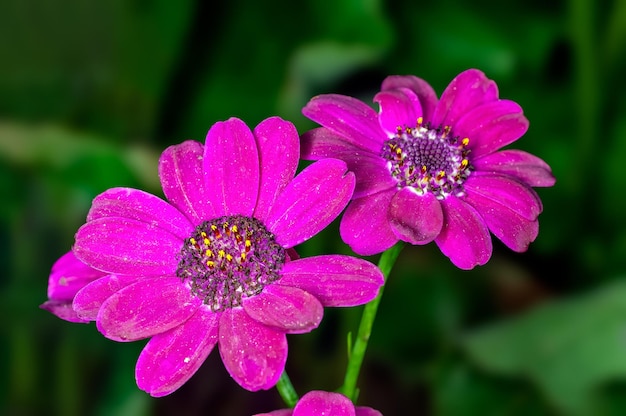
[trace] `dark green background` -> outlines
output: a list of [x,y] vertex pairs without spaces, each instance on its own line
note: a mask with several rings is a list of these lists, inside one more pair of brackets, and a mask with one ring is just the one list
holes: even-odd
[[[468,272],[459,271],[432,245],[404,249],[387,287],[362,374],[360,403],[373,406],[387,415],[620,415],[626,413],[626,139],[626,81],[626,1],[473,1],[347,0],[325,1],[167,1],[163,0],[59,1],[7,0],[0,7],[0,309],[0,413],[10,415],[62,414],[67,415],[245,415],[282,407],[277,392],[248,393],[229,379],[215,351],[193,379],[170,397],[153,400],[134,385],[134,362],[144,342],[121,344],[102,338],[93,325],[68,324],[37,308],[46,298],[47,275],[54,260],[70,248],[75,230],[83,222],[92,197],[112,186],[133,186],[160,194],[155,164],[165,146],[189,139],[202,140],[212,123],[237,115],[251,126],[274,114],[293,121],[301,133],[314,126],[299,111],[314,94],[333,92],[355,95],[369,103],[386,74],[415,74],[429,81],[439,94],[457,73],[474,66],[498,83],[501,96],[521,103],[530,122],[529,132],[513,146],[537,154],[551,165],[558,182],[554,188],[538,190],[544,202],[540,235],[527,253],[515,255],[496,241],[492,260],[485,266]],[[360,309],[328,310],[320,328],[311,334],[290,336],[289,373],[297,390],[334,389],[341,385],[348,332],[356,330]],[[338,238],[336,223],[299,249],[305,255],[350,251]]]

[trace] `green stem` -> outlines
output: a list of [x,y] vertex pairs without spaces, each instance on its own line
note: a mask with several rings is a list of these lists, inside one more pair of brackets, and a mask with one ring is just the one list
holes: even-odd
[[295,390],[287,374],[286,370],[284,370],[276,386],[279,393],[286,405],[291,408],[295,406],[299,399],[298,395]]
[[[343,386],[341,390],[343,394],[354,402],[357,400],[357,382],[358,378],[372,330],[373,325],[381,298],[383,293],[384,284],[375,299],[365,305],[358,331],[348,362]],[[383,274],[386,281],[396,260],[405,243],[400,242],[381,254],[378,265]]]

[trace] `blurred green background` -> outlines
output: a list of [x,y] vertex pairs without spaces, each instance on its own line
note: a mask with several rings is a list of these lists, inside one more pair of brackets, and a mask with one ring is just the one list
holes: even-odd
[[[228,378],[216,350],[192,380],[171,396],[155,400],[136,388],[133,365],[144,343],[117,344],[100,336],[94,325],[67,324],[37,307],[46,300],[47,275],[53,262],[71,247],[75,230],[82,224],[93,197],[111,186],[132,186],[160,194],[156,165],[159,153],[167,146],[188,139],[202,140],[212,123],[236,115],[252,126],[268,116],[279,115],[294,122],[301,133],[314,126],[299,111],[314,94],[333,92],[354,95],[369,103],[386,74],[414,74],[427,79],[439,94],[455,75],[470,67],[479,68],[498,83],[501,97],[520,102],[531,124],[529,132],[513,146],[539,155],[551,165],[558,182],[554,188],[537,190],[544,201],[540,236],[525,254],[514,254],[495,241],[494,257],[487,265],[468,272],[459,271],[432,245],[404,249],[387,286],[362,373],[360,403],[377,408],[386,415],[626,415],[626,162],[626,2],[615,0],[410,1],[406,0],[264,1],[235,0],[230,2],[143,0],[84,1],[5,0],[0,7],[0,260],[2,270],[0,288],[0,413],[8,415],[245,415],[283,407],[275,390],[250,394]],[[343,378],[347,332],[356,330],[360,309],[328,310],[320,328],[310,334],[291,336],[287,368],[297,391],[338,388]],[[299,249],[303,255],[350,251],[338,238],[336,223]]]

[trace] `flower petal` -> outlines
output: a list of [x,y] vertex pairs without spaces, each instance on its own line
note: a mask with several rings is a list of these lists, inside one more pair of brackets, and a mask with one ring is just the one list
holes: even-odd
[[547,187],[555,185],[555,179],[549,165],[541,159],[529,153],[519,150],[505,150],[492,153],[473,160],[472,164],[478,170],[498,173],[512,176],[524,182],[533,187]]
[[301,151],[301,158],[307,160],[317,160],[329,157],[337,157],[344,154],[359,154],[378,155],[382,146],[382,142],[378,149],[364,149],[353,141],[349,140],[326,128],[320,127],[308,131],[301,135],[300,141]]
[[51,313],[57,317],[63,320],[74,323],[89,323],[91,320],[81,318],[72,308],[72,302],[67,300],[62,301],[56,300],[49,300],[38,306],[42,309],[47,311]]
[[142,277],[138,276],[128,275],[107,275],[87,285],[77,293],[72,304],[74,310],[79,317],[92,321],[96,320],[100,308],[105,301],[111,296],[125,287],[135,282]]
[[396,134],[399,128],[412,128],[416,126],[418,118],[422,116],[423,112],[418,98],[411,90],[405,88],[390,90],[380,92],[374,97],[374,101],[380,105],[379,120],[382,128],[388,135],[392,135]]
[[256,204],[259,186],[259,157],[256,142],[249,127],[242,121],[236,118],[231,118],[227,121],[215,123],[210,129],[206,138],[204,158],[204,175],[207,194],[215,211],[216,216],[239,214],[248,216],[252,215]]
[[120,342],[138,340],[162,333],[181,324],[191,317],[201,304],[201,300],[192,294],[189,288],[177,277],[158,277],[141,279],[113,294],[102,304],[96,320],[98,330],[107,338]]
[[318,128],[304,133],[301,138],[301,157],[306,160],[317,160],[325,158],[336,158],[345,161],[349,170],[355,174],[356,182],[353,198],[360,198],[393,187],[396,183],[390,174],[385,161],[379,154],[381,149],[374,153],[370,151],[365,151],[338,136],[325,128]]
[[498,92],[496,84],[491,80],[487,79],[481,71],[474,69],[470,69],[463,72],[453,79],[443,92],[431,120],[432,126],[454,126],[457,121],[466,113],[470,110],[484,103],[497,100],[498,98]]
[[534,190],[527,185],[509,176],[480,172],[475,172],[465,181],[465,188],[468,193],[472,192],[493,200],[517,213],[528,220],[534,221],[542,211],[542,203],[539,197]]
[[161,275],[174,274],[177,266],[177,259],[184,241],[169,232],[154,225],[131,219],[115,217],[107,217],[94,220],[83,225],[76,233],[76,240],[73,250],[77,258],[94,268],[111,273],[145,275]]
[[356,199],[374,194],[378,192],[388,190],[395,187],[397,183],[391,175],[384,159],[378,156],[374,156],[366,153],[351,153],[353,154],[343,153],[336,157],[346,162],[349,171],[354,173],[355,177],[355,189],[352,198]]
[[343,241],[350,246],[355,253],[366,256],[381,253],[395,244],[398,240],[390,225],[388,216],[390,203],[397,190],[394,188],[351,201],[346,210],[340,223],[340,234]]
[[389,76],[383,81],[381,89],[383,91],[401,88],[407,88],[414,92],[418,98],[420,102],[422,110],[422,114],[425,120],[431,120],[438,101],[438,97],[432,87],[424,80],[414,76],[403,76],[396,75],[392,76]]
[[345,207],[352,195],[355,184],[354,174],[347,172],[346,164],[340,160],[332,159],[324,159],[314,163],[306,168],[289,183],[271,209],[267,219],[268,230],[276,236],[277,242],[284,247],[292,247],[305,241],[329,225],[340,213]]
[[372,408],[364,406],[355,406],[356,416],[383,416],[382,413]]
[[419,195],[410,188],[406,187],[395,194],[391,201],[389,212],[390,223],[393,230],[401,240],[414,244],[426,244],[432,241],[440,233],[443,223],[443,212],[440,203],[432,193],[428,192],[423,195]]
[[477,265],[484,265],[492,255],[492,243],[488,228],[479,214],[474,208],[454,196],[449,196],[441,202],[444,213],[444,224],[441,232],[435,241],[444,255],[450,258],[453,264],[462,269],[468,270]]
[[165,332],[154,336],[146,345],[138,359],[135,374],[138,387],[154,397],[160,397],[170,394],[179,388],[193,376],[211,352],[218,341],[218,329],[219,315],[206,310],[200,309],[184,323]]
[[322,415],[345,416],[355,416],[355,408],[352,402],[345,396],[339,393],[320,391],[310,391],[300,399],[294,408],[293,412],[293,416],[318,416]]
[[340,255],[323,255],[304,258],[285,263],[281,272],[281,279],[275,283],[280,285],[297,287],[313,295],[326,307],[349,307],[364,304],[375,298],[384,282],[383,274],[378,267],[368,261],[350,256]]
[[276,285],[269,285],[264,288],[263,292],[255,296],[245,298],[242,304],[244,310],[256,321],[288,333],[306,333],[318,327],[323,315],[323,307],[319,300],[308,292],[295,287]]
[[189,140],[180,144],[168,147],[162,154],[159,161],[159,175],[164,193],[170,203],[187,216],[191,223],[196,225],[208,219],[216,217],[214,208],[212,206],[205,187],[203,165],[204,145],[196,141]]
[[342,137],[357,147],[374,152],[379,151],[386,136],[380,127],[377,113],[368,105],[357,99],[346,96],[334,94],[327,94],[314,97],[307,103],[302,112],[306,117],[316,122]]
[[101,218],[112,217],[128,218],[146,223],[166,230],[183,240],[189,236],[194,228],[186,217],[174,207],[156,196],[140,190],[128,188],[112,188],[100,194],[93,200],[92,205],[87,217],[88,222]]
[[489,102],[472,109],[462,116],[454,126],[453,134],[469,138],[469,143],[468,147],[471,151],[472,158],[493,152],[519,139],[528,129],[528,121],[523,114],[522,109],[517,103],[507,100],[499,100]]
[[518,252],[522,252],[526,251],[530,243],[536,239],[539,228],[537,220],[529,220],[521,216],[512,210],[496,201],[473,192],[468,191],[463,200],[473,206],[480,214],[491,232],[498,238],[508,247],[513,250]]
[[284,370],[287,356],[287,341],[285,333],[264,325],[254,320],[241,308],[227,309],[221,316],[219,326],[219,349],[222,360],[228,372],[235,381],[244,388],[250,391],[266,390],[275,386]]
[[59,301],[71,301],[79,290],[89,283],[106,275],[106,273],[101,272],[88,266],[76,258],[73,252],[71,251],[66,253],[62,256],[53,264],[49,278],[47,293],[49,299],[53,299]]
[[278,196],[295,175],[299,160],[300,147],[298,133],[293,124],[278,117],[272,117],[263,121],[255,128],[254,133],[258,147],[260,162],[260,177],[259,194],[254,213],[254,217],[264,220]]

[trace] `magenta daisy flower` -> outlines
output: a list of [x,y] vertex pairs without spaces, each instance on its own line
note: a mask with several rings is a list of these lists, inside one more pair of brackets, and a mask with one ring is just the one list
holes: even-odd
[[293,409],[283,409],[261,414],[255,416],[318,416],[322,415],[343,416],[383,416],[380,412],[369,407],[360,406],[356,406],[346,397],[341,394],[337,393],[321,391],[310,391],[301,398]]
[[491,232],[510,248],[518,252],[525,251],[538,234],[538,216],[542,210],[542,203],[532,187],[552,186],[555,182],[549,166],[542,160],[524,151],[500,149],[520,138],[528,129],[528,122],[518,104],[512,101],[499,99],[497,85],[478,70],[470,69],[458,75],[438,98],[430,85],[415,76],[389,76],[373,100],[381,106],[378,114],[369,106],[355,98],[333,94],[314,97],[303,109],[304,115],[323,126],[303,134],[302,140],[302,158],[312,160],[330,157],[343,159],[356,176],[356,187],[352,200],[341,220],[340,232],[343,239],[357,254],[370,255],[384,251],[400,240],[413,244],[425,244],[434,240],[441,250],[458,268],[467,269],[487,263],[492,253]]
[[77,231],[74,254],[89,266],[110,274],[89,284],[77,293],[72,306],[81,318],[95,320],[99,331],[109,339],[123,342],[151,338],[141,353],[136,366],[136,379],[139,387],[154,396],[163,396],[175,391],[193,375],[216,345],[226,368],[235,381],[248,390],[268,389],[275,385],[284,369],[287,353],[287,334],[310,332],[319,325],[325,306],[351,306],[366,303],[376,296],[383,280],[380,270],[371,263],[350,256],[330,255],[298,259],[291,248],[313,236],[335,219],[348,202],[354,187],[354,178],[341,160],[329,159],[312,164],[294,178],[299,158],[298,134],[292,124],[276,117],[265,120],[252,132],[239,118],[217,123],[208,132],[205,145],[192,141],[169,147],[160,158],[159,173],[166,201],[140,190],[124,188],[111,189],[96,197],[84,225]]
[[68,252],[59,258],[52,267],[48,283],[48,300],[39,307],[50,312],[61,319],[71,322],[80,323],[87,323],[91,320],[79,317],[72,307],[72,303],[75,296],[79,290],[89,283],[106,275],[106,273],[101,272],[86,265],[77,259],[72,252]]

